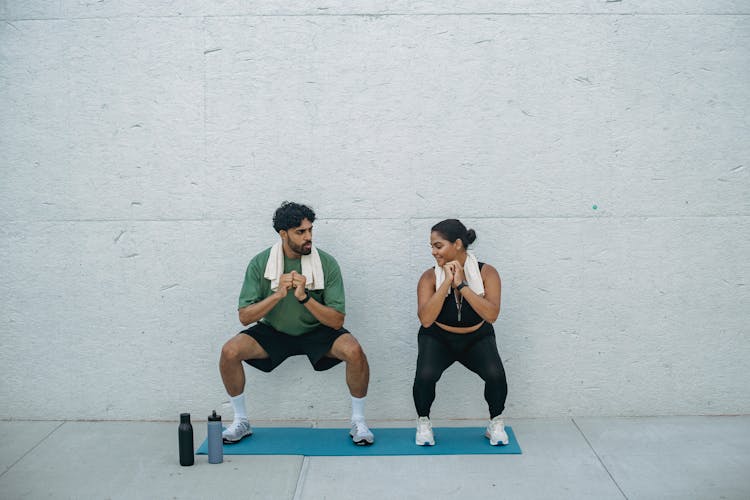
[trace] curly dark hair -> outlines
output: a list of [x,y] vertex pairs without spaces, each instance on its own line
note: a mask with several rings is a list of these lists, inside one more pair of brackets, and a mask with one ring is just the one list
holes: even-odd
[[298,227],[301,225],[303,219],[307,219],[313,223],[315,219],[315,213],[310,207],[300,204],[294,202],[284,201],[281,205],[275,212],[273,218],[273,226],[275,231],[287,230]]
[[440,234],[447,240],[453,243],[460,238],[466,248],[476,240],[476,232],[472,229],[467,230],[464,224],[457,219],[446,219],[434,225],[431,230]]

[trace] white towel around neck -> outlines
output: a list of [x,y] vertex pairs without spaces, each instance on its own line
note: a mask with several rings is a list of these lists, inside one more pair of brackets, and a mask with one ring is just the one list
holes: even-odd
[[[301,260],[302,273],[306,278],[306,289],[319,290],[324,289],[324,274],[319,253],[313,244],[310,255],[302,255]],[[264,278],[271,280],[271,290],[275,292],[278,289],[280,277],[284,270],[284,254],[282,246],[282,242],[278,242],[272,246],[267,264],[264,273]]]
[[[467,258],[463,267],[466,280],[470,289],[479,295],[484,296],[485,292],[477,258],[471,253],[467,251]],[[435,265],[436,289],[437,290],[445,279],[445,273],[442,267],[438,265]],[[450,294],[450,288],[448,292]]]

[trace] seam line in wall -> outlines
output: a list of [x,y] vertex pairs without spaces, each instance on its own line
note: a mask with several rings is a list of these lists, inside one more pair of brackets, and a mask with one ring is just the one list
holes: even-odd
[[750,16],[750,12],[678,13],[661,12],[651,13],[627,12],[522,12],[477,12],[463,13],[450,12],[446,13],[298,13],[254,14],[240,14],[208,15],[197,14],[193,15],[164,15],[144,16],[122,15],[78,17],[19,18],[5,18],[1,21],[11,22],[16,21],[66,21],[89,20],[136,19],[209,19],[244,18],[304,17],[365,17],[369,18],[386,17],[439,17],[462,16],[511,16],[515,17],[526,16],[550,16],[563,17],[582,16],[597,17],[601,16],[620,17],[667,17]]

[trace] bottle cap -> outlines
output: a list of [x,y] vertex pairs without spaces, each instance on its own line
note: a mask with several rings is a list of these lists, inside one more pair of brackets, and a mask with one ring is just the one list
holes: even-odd
[[216,414],[216,412],[214,409],[212,415],[209,415],[208,417],[208,421],[221,421],[221,416]]
[[188,413],[181,413],[180,416],[180,422],[183,423],[190,423],[190,414]]

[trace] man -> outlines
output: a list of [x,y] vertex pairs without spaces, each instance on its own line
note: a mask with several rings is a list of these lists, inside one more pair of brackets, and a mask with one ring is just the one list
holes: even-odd
[[346,380],[352,399],[351,438],[357,445],[371,445],[375,438],[365,422],[364,408],[369,379],[369,367],[366,356],[357,340],[344,328],[345,308],[344,288],[339,266],[332,256],[312,246],[312,233],[315,214],[308,206],[285,201],[274,213],[273,224],[280,237],[279,242],[255,256],[248,265],[238,307],[240,322],[245,326],[256,323],[232,338],[223,346],[220,359],[220,372],[234,409],[234,421],[223,433],[224,443],[236,443],[253,432],[247,418],[244,394],[245,378],[243,361],[265,372],[271,372],[289,356],[305,354],[316,371],[328,370],[342,361],[346,362]]

